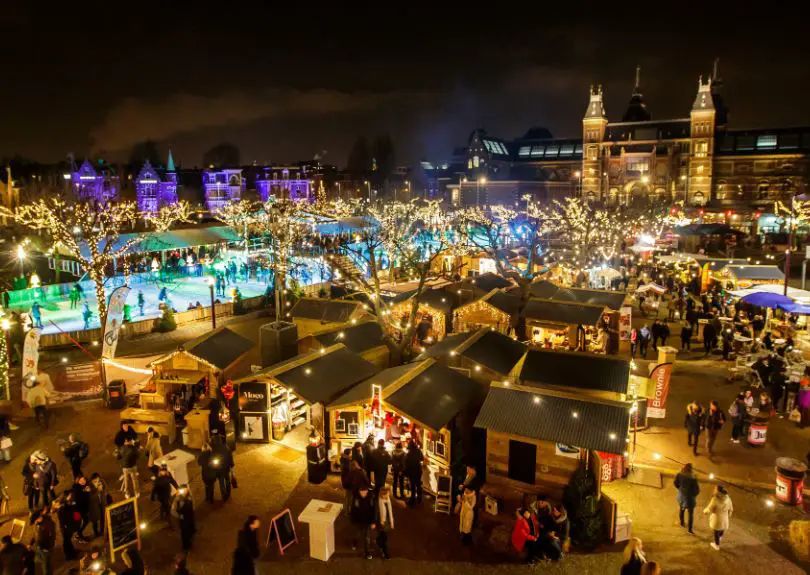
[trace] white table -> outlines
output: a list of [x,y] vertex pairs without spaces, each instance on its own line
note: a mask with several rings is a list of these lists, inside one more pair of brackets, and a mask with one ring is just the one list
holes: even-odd
[[189,483],[188,466],[189,463],[195,461],[195,456],[183,450],[177,449],[166,454],[155,461],[156,465],[161,466],[165,464],[177,483],[182,486]]
[[328,561],[335,549],[334,534],[334,523],[343,508],[342,504],[313,498],[297,518],[300,523],[309,523],[310,557],[324,561]]

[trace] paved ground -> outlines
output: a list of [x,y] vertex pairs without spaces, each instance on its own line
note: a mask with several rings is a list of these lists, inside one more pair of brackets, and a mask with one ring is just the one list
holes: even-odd
[[[685,406],[693,397],[704,403],[715,397],[725,406],[737,390],[725,380],[725,367],[719,359],[704,359],[697,353],[680,358],[676,366],[666,418],[638,436],[638,462],[676,470],[684,461],[693,461],[703,474],[700,504],[706,503],[711,487],[704,475],[711,472],[732,483],[730,490],[736,510],[722,553],[709,549],[709,532],[704,515],[696,518],[697,537],[687,536],[677,525],[677,510],[670,478],[664,478],[660,489],[619,481],[606,485],[605,490],[633,520],[634,534],[644,540],[649,557],[661,561],[666,573],[735,572],[740,575],[777,571],[782,575],[807,572],[809,565],[794,565],[785,542],[785,530],[790,520],[804,517],[800,509],[777,506],[772,510],[763,504],[770,491],[748,489],[749,482],[773,485],[773,460],[779,455],[803,456],[807,449],[810,430],[800,430],[785,420],[773,420],[767,446],[758,450],[728,443],[728,429],[723,430],[713,461],[702,455],[694,459],[685,444],[682,422]],[[391,537],[392,561],[360,559],[352,549],[345,519],[338,519],[337,555],[327,566],[308,558],[306,526],[298,526],[301,541],[282,559],[272,547],[262,560],[265,572],[294,573],[386,573],[407,571],[445,573],[524,573],[530,569],[518,564],[507,550],[510,518],[482,518],[473,549],[463,548],[457,538],[455,518],[434,514],[427,502],[420,511],[396,506],[397,528]],[[283,448],[267,446],[240,447],[235,457],[240,486],[228,504],[198,505],[199,534],[190,560],[193,574],[227,574],[236,531],[250,512],[267,518],[288,506],[295,517],[312,496],[340,501],[342,495],[335,476],[322,486],[310,486],[302,477],[305,465],[303,456]],[[23,457],[39,446],[54,454],[64,476],[69,471],[59,454],[55,440],[71,431],[80,431],[91,444],[91,455],[84,469],[100,472],[115,486],[118,472],[111,448],[118,415],[97,405],[61,407],[48,434],[39,434],[29,421],[20,418],[21,430],[15,432],[14,461],[1,469],[12,496],[12,512],[24,514],[19,474]],[[600,549],[590,554],[571,553],[561,564],[541,567],[549,573],[616,573],[620,562],[620,546]],[[168,563],[179,548],[179,535],[150,520],[144,539],[144,551],[153,574],[169,573]],[[168,350],[208,329],[207,324],[188,326],[169,335],[155,334],[120,344],[122,353],[130,354]],[[251,338],[267,319],[254,314],[232,319],[228,326]],[[192,466],[192,491],[197,501],[202,500],[202,488],[196,466]],[[156,506],[143,497],[140,505],[147,517],[153,517]],[[665,455],[663,460],[652,459],[652,452]]]

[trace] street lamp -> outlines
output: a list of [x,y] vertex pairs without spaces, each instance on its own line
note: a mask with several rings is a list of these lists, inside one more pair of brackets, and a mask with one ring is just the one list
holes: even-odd
[[216,329],[216,316],[215,301],[214,288],[216,280],[213,276],[209,276],[207,282],[209,286],[211,302],[211,311],[212,325],[212,329]]
[[481,185],[485,185],[487,182],[487,178],[483,176],[477,179],[477,186],[476,205],[477,207],[480,203],[480,187]]
[[578,179],[577,193],[581,195],[582,189],[582,171],[578,170],[574,172],[574,177]]

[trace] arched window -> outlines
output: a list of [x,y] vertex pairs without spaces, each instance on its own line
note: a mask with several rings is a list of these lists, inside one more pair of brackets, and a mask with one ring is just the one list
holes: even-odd
[[477,155],[473,157],[473,167],[477,168],[478,166],[479,168],[480,162],[479,158]]
[[763,180],[758,184],[757,191],[757,195],[758,199],[767,199],[769,192],[769,181]]

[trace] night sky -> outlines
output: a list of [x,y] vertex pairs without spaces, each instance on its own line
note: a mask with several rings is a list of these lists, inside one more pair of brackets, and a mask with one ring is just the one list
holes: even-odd
[[551,3],[535,2],[535,11],[511,2],[470,2],[440,9],[437,3],[326,3],[327,8],[299,1],[300,9],[274,7],[278,2],[160,2],[49,3],[4,1],[0,13],[0,63],[0,157],[17,154],[43,161],[61,160],[70,151],[78,157],[101,154],[110,159],[126,159],[134,142],[153,138],[187,168],[200,164],[203,151],[226,140],[239,145],[243,163],[303,160],[321,154],[326,162],[342,165],[356,136],[391,133],[399,163],[445,158],[478,126],[506,139],[518,136],[531,126],[546,126],[557,136],[579,136],[589,83],[604,84],[608,117],[618,120],[631,93],[635,63],[642,65],[642,87],[653,118],[687,117],[700,73],[709,74],[714,56],[719,56],[733,128],[810,125],[808,48],[804,21],[789,10],[777,15],[748,14],[742,2],[708,10],[719,3],[680,3],[678,12],[648,14],[661,3],[598,3],[571,13],[550,12]]

